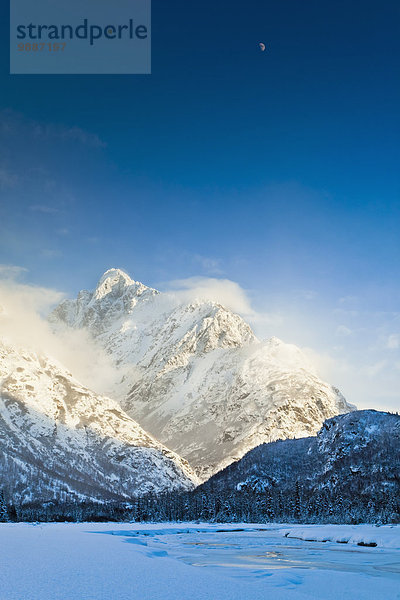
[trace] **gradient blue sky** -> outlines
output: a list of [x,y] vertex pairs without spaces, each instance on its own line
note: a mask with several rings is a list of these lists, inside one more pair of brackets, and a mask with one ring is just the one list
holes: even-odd
[[[253,0],[241,3],[207,0],[200,3],[153,0],[153,67],[151,76],[12,76],[8,75],[8,8],[1,6],[0,169],[0,264],[26,268],[25,281],[75,294],[80,288],[91,288],[105,268],[117,265],[147,284],[164,287],[172,280],[198,276],[235,280],[246,292],[257,316],[253,322],[260,335],[277,335],[327,356],[320,367],[333,382],[341,385],[350,401],[399,409],[400,367],[400,241],[399,156],[400,112],[400,4],[394,1],[346,0]],[[268,46],[264,53],[257,48],[261,40]]]

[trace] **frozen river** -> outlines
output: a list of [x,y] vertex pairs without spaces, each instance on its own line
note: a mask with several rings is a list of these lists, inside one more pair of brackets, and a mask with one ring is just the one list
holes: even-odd
[[323,526],[168,524],[84,524],[14,524],[0,525],[0,600],[103,600],[108,599],[157,600],[244,599],[254,600],[269,598],[276,600],[309,598],[314,599],[400,599],[400,527],[346,526]]
[[138,531],[113,532],[123,537],[127,542],[145,544],[160,556],[164,554],[193,566],[217,568],[222,572],[226,569],[235,571],[235,576],[263,576],[278,569],[312,569],[359,573],[366,573],[375,577],[381,575],[394,578],[400,584],[400,551],[393,549],[377,549],[376,547],[352,545],[334,542],[314,542],[284,537],[281,527],[267,529],[261,526],[250,529],[238,528],[226,529],[222,526],[211,530],[192,529],[172,531],[155,529],[147,532]]

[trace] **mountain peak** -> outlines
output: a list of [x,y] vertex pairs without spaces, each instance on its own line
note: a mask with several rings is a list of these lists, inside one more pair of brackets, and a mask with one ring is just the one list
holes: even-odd
[[111,293],[114,295],[120,295],[125,288],[136,283],[135,281],[130,278],[128,274],[121,270],[116,268],[111,268],[104,273],[97,284],[94,294],[95,299],[99,299]]

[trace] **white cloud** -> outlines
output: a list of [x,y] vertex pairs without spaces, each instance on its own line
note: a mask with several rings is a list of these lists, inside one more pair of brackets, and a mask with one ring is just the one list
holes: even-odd
[[50,124],[32,123],[32,131],[34,136],[46,139],[63,140],[77,142],[83,145],[94,148],[102,148],[106,147],[106,143],[102,141],[98,135],[86,131],[76,126],[70,127],[66,127],[62,125]]
[[17,347],[30,349],[57,360],[65,367],[82,383],[98,392],[104,393],[111,389],[116,377],[116,371],[109,357],[89,336],[86,332],[79,330],[67,330],[54,333],[46,319],[49,312],[65,295],[56,290],[18,283],[9,279],[0,279],[0,336]]
[[233,311],[245,316],[255,314],[252,308],[247,292],[236,282],[226,279],[222,279],[202,277],[190,277],[190,278],[175,280],[168,283],[167,290],[177,296],[183,302],[190,302],[198,299],[203,300],[210,300],[221,304]]
[[18,278],[22,273],[27,272],[27,269],[23,267],[19,266],[11,265],[0,264],[0,278],[7,279],[5,280],[13,279],[11,280]]
[[59,140],[73,141],[92,148],[105,148],[106,144],[98,135],[86,131],[76,126],[70,127],[66,127],[62,125],[34,123],[32,128],[35,136],[43,138]]
[[284,322],[284,315],[279,312],[258,311],[252,305],[250,295],[248,291],[241,287],[238,283],[228,279],[195,276],[189,278],[170,281],[161,287],[165,291],[170,293],[180,302],[192,302],[198,300],[207,300],[215,302],[224,306],[233,312],[238,314],[248,322],[253,329],[258,338],[271,337],[276,334],[276,328]]
[[68,126],[63,124],[47,123],[32,120],[27,118],[22,114],[12,110],[8,109],[0,111],[0,132],[5,136],[20,134],[25,137],[30,136],[46,140],[72,141],[91,148],[102,148],[106,147],[106,143],[96,134],[85,130],[77,126]]
[[64,139],[68,139],[80,142],[82,144],[90,147],[101,148],[105,148],[106,144],[98,135],[86,131],[78,127],[72,127],[70,128],[64,128],[61,132],[61,137]]
[[[315,349],[308,347],[301,347],[302,351],[309,359],[318,374],[327,381],[334,385],[338,377],[348,376],[353,370],[351,365],[345,359],[341,359],[333,356],[327,352],[317,351]],[[351,403],[353,399],[349,398],[349,402]]]

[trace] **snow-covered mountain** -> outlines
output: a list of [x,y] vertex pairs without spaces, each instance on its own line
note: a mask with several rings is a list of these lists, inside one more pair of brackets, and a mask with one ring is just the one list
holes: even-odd
[[298,482],[303,491],[309,494],[315,494],[325,490],[343,498],[358,498],[362,504],[363,497],[371,498],[384,504],[384,497],[399,497],[400,487],[400,415],[371,410],[362,410],[334,417],[326,421],[317,436],[302,439],[278,441],[260,446],[250,451],[240,460],[218,473],[203,485],[203,489],[211,489],[213,493],[246,490],[263,493],[268,489],[275,493],[281,492],[287,497]]
[[87,329],[113,358],[121,373],[122,382],[113,391],[124,410],[159,440],[188,460],[203,479],[241,457],[250,449],[262,443],[282,438],[307,436],[318,431],[325,419],[353,409],[336,388],[320,380],[300,350],[275,338],[263,342],[257,339],[250,326],[238,315],[214,302],[199,300],[184,305],[173,295],[161,293],[133,280],[121,270],[111,269],[102,276],[94,292],[81,291],[76,300],[64,300],[49,317],[53,325]]
[[96,394],[81,385],[57,362],[27,350],[21,350],[0,339],[0,487],[14,503],[34,501],[88,499],[127,499],[150,492],[180,491],[192,489],[197,481],[187,462],[155,440],[124,412],[116,401]]

